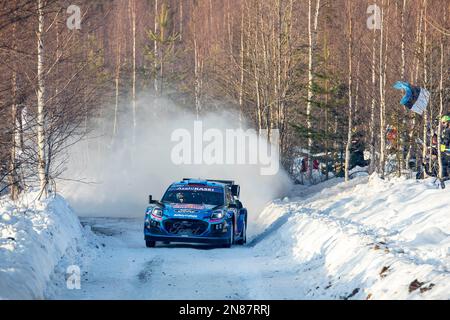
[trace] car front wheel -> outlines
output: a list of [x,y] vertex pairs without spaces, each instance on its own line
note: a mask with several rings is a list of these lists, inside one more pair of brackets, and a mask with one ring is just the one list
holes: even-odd
[[231,233],[230,238],[229,238],[227,243],[222,246],[225,248],[231,248],[232,244],[234,244],[234,223],[232,220],[231,227]]
[[146,247],[149,248],[155,247],[156,242],[155,241],[147,240],[146,241]]

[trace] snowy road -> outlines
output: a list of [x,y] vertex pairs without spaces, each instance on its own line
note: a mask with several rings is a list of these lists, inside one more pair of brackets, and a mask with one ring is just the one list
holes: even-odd
[[253,252],[251,244],[245,247],[235,246],[230,249],[216,248],[203,245],[174,244],[163,245],[150,249],[145,247],[142,232],[142,221],[133,219],[90,218],[82,220],[83,224],[90,225],[92,230],[99,237],[100,242],[92,260],[82,271],[81,290],[69,290],[65,288],[64,278],[60,276],[55,285],[59,288],[52,294],[52,298],[65,299],[268,299],[297,298],[302,282],[298,276],[282,258],[261,256]]
[[[143,239],[143,219],[91,218],[81,220],[88,230],[74,252],[68,252],[55,270],[44,297],[51,299],[450,299],[450,226],[447,213],[440,200],[448,195],[449,189],[442,191],[429,184],[406,180],[389,182],[374,178],[369,181],[365,179],[348,183],[330,182],[317,187],[297,189],[295,194],[299,197],[273,201],[249,223],[253,241],[244,246],[235,246],[229,249],[183,244],[159,245],[155,248],[146,248]],[[74,263],[81,266],[81,290],[68,290],[66,286],[66,268]]]

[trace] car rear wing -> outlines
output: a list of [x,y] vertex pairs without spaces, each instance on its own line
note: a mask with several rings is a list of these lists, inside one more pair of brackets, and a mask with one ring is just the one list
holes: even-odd
[[[231,191],[232,195],[238,198],[239,198],[240,192],[240,186],[236,184],[235,183],[233,180],[226,180],[210,179],[206,179],[207,182],[215,182],[224,184],[230,186]],[[183,178],[183,181],[195,180],[197,179],[187,178]]]

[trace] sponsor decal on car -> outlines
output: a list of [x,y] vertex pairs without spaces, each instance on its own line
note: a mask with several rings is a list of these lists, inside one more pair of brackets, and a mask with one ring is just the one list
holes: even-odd
[[182,204],[174,204],[171,206],[175,209],[189,209],[200,210],[205,209],[205,206],[201,204],[184,204],[180,203]]
[[175,214],[172,216],[176,217],[189,218],[198,218],[198,216],[197,215],[189,214]]
[[197,210],[189,209],[176,209],[175,212],[180,213],[185,213],[183,214],[190,213],[196,213]]
[[216,192],[222,192],[222,189],[220,188],[204,186],[176,186],[169,189],[171,191],[197,191]]

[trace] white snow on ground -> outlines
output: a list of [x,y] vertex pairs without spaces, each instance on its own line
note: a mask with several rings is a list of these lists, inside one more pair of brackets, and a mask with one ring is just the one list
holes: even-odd
[[81,239],[81,226],[78,219],[63,198],[59,196],[52,197],[44,201],[37,201],[38,193],[32,192],[15,204],[5,197],[0,199],[0,299],[44,299],[44,291],[47,285],[47,281],[62,257],[66,254],[68,249],[75,248],[77,241]]
[[[421,181],[399,179],[383,180],[373,176],[356,178],[347,183],[337,178],[315,186],[295,186],[290,194],[269,204],[261,213],[250,212],[253,217],[253,230],[247,246],[234,246],[230,249],[188,244],[160,244],[155,248],[145,248],[143,237],[143,219],[97,218],[83,218],[84,229],[63,198],[58,196],[43,202],[35,201],[37,194],[31,194],[17,205],[4,198],[0,199],[0,298],[39,299],[332,299],[450,299],[450,221],[447,209],[450,205],[450,189],[438,190],[431,180]],[[78,265],[81,270],[81,289],[70,290],[66,285],[67,269],[71,265]]]
[[[345,180],[340,178],[336,178],[314,185],[300,185],[302,184],[293,185],[289,195],[282,198],[274,200],[267,204],[265,208],[258,214],[254,216],[250,213],[252,217],[251,223],[248,227],[248,239],[252,240],[256,237],[260,238],[265,236],[264,231],[268,232],[270,230],[277,227],[277,224],[283,223],[284,219],[280,219],[287,211],[285,205],[295,200],[302,201],[307,197],[321,191],[325,188],[331,187]],[[269,225],[272,228],[268,229]]]
[[373,175],[370,179],[360,178],[325,189],[309,198],[284,204],[279,204],[273,208],[273,212],[284,212],[277,221],[284,219],[285,223],[265,236],[263,240],[257,244],[255,250],[267,255],[276,255],[286,261],[291,260],[290,266],[297,268],[307,290],[299,293],[299,298],[411,299],[450,299],[450,219],[448,215],[450,203],[450,189],[440,190],[430,181],[424,182],[396,179],[387,182]]
[[45,297],[64,299],[321,299],[450,299],[449,247],[450,221],[447,214],[450,203],[450,189],[439,190],[429,181],[401,180],[383,181],[374,176],[356,178],[347,184],[336,178],[320,185],[310,187],[296,186],[288,197],[274,201],[259,215],[255,213],[253,235],[246,247],[235,246],[231,249],[221,249],[200,245],[179,244],[159,245],[155,248],[145,248],[142,232],[142,219],[84,218],[84,223],[96,233],[97,243],[91,261],[82,264],[83,277],[80,290],[68,290],[65,286],[65,269],[68,262],[63,259],[53,276]]

